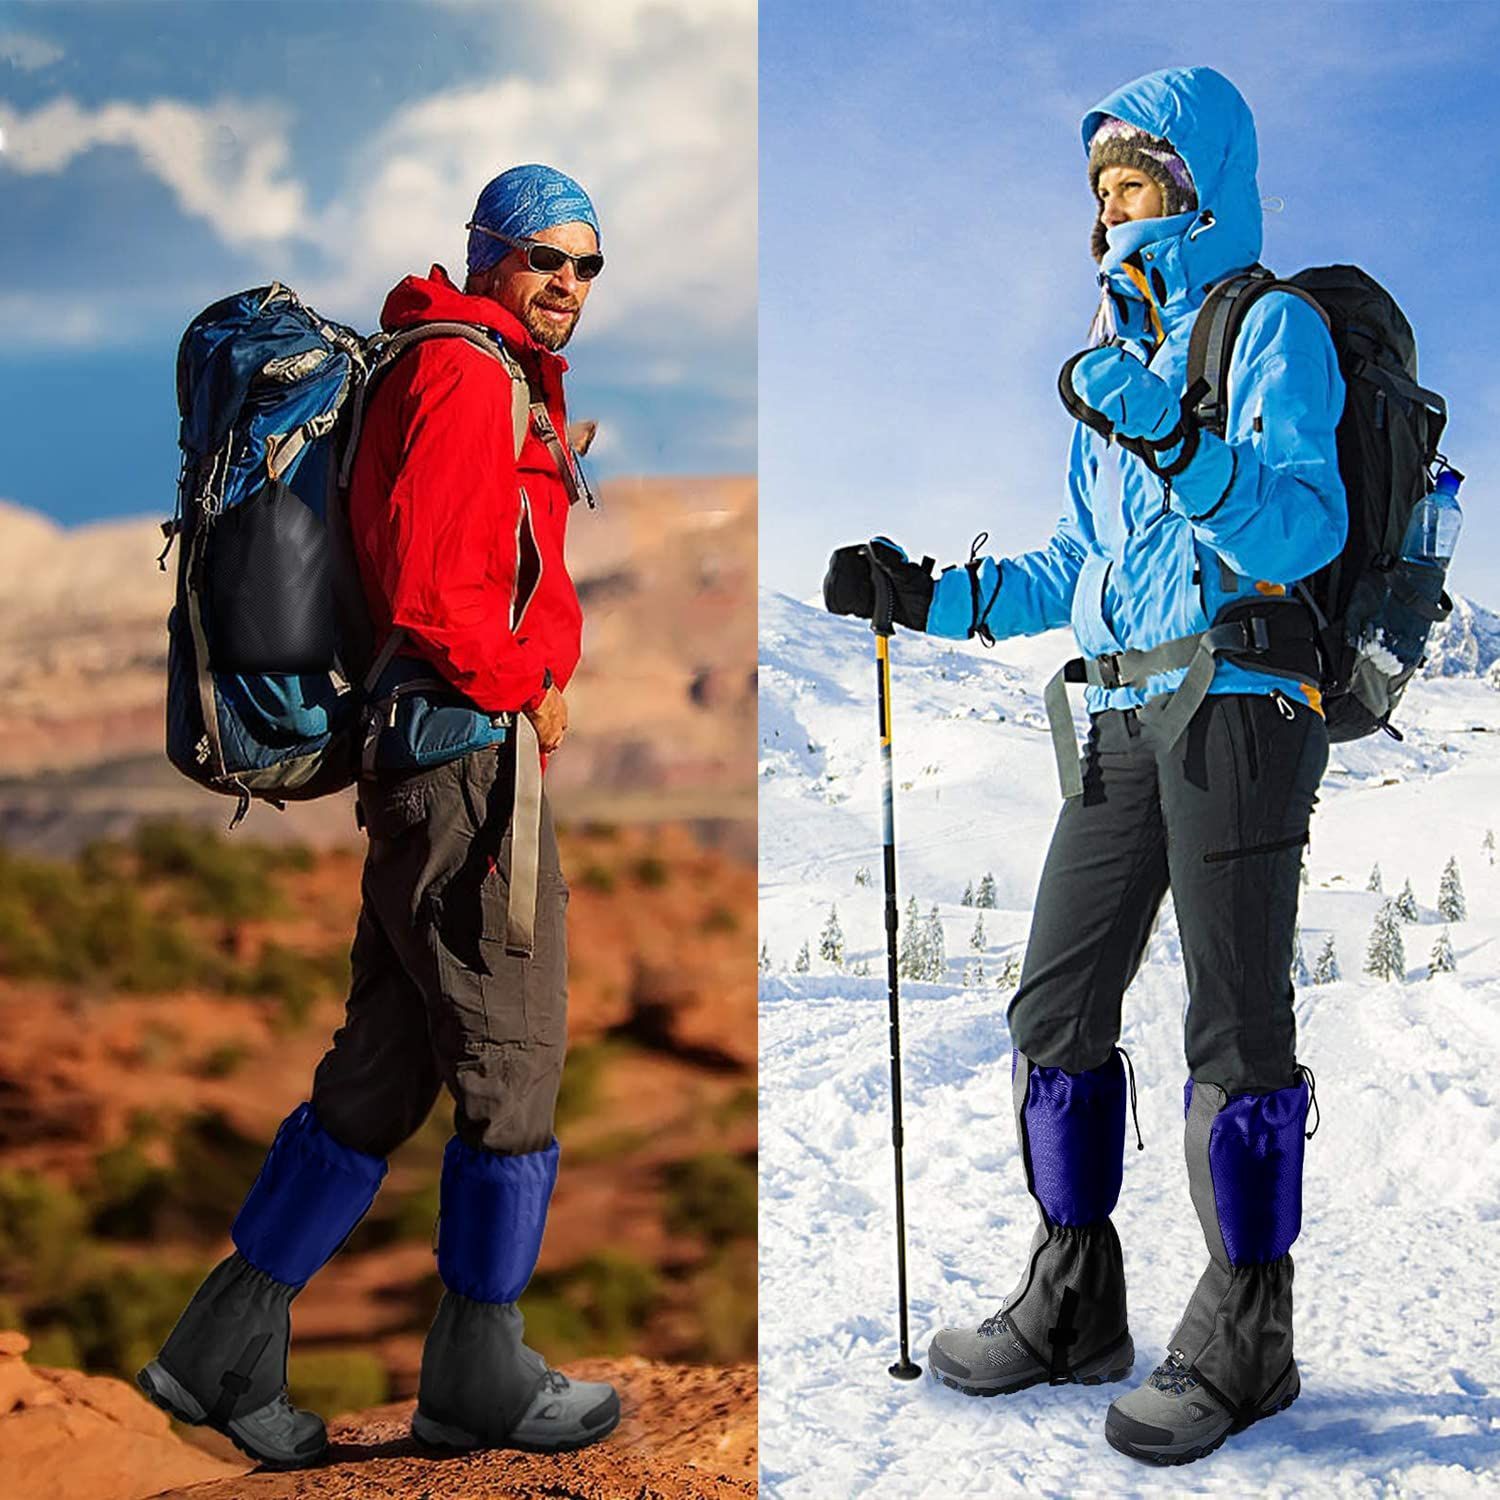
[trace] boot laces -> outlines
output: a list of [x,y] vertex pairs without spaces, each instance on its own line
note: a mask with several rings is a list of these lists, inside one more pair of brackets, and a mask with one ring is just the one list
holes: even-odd
[[1172,1350],[1165,1361],[1158,1365],[1148,1380],[1150,1386],[1160,1391],[1180,1397],[1200,1385],[1180,1350]]
[[541,1388],[553,1394],[564,1394],[570,1387],[570,1382],[560,1370],[548,1369],[542,1377]]

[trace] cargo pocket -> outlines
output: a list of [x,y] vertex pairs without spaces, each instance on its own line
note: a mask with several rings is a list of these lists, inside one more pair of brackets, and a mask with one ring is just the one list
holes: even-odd
[[485,1041],[555,1043],[564,1039],[566,1030],[566,954],[565,911],[568,891],[557,872],[544,869],[539,876],[533,955],[529,958],[507,952],[506,937],[509,897],[510,836],[508,831],[492,864],[487,858],[480,862],[471,948],[464,950],[465,924],[451,911],[460,881],[451,881],[438,899],[447,911],[438,919],[449,935],[442,944],[451,961],[467,962],[482,1006]]

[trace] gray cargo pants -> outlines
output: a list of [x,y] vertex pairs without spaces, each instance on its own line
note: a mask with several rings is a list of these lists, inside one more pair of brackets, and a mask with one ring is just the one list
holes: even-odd
[[566,1044],[567,955],[565,921],[568,890],[561,873],[551,811],[542,800],[534,953],[528,960],[505,951],[514,771],[513,739],[424,771],[360,783],[359,808],[369,838],[346,1018],[316,1070],[311,1101],[321,1125],[342,1144],[384,1158],[423,1123],[443,1085],[455,1099],[454,1132],[468,1146],[508,1156],[548,1148]]
[[1306,706],[1265,695],[1209,695],[1174,747],[1163,746],[1151,708],[1095,714],[1083,762],[1083,795],[1064,804],[1044,866],[1020,985],[1008,1011],[1013,1044],[1034,1063],[1080,1073],[1107,1062],[1120,1034],[1122,997],[1141,963],[1160,904],[1169,889],[1173,895],[1189,995],[1185,1029],[1186,1058],[1194,1080],[1218,1085],[1231,1094],[1278,1090],[1297,1082],[1291,969],[1302,862],[1313,804],[1329,755],[1323,718]]

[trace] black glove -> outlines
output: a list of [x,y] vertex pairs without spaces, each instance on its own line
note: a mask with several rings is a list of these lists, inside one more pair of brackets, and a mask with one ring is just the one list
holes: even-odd
[[893,621],[912,630],[924,631],[933,593],[932,558],[924,558],[921,564],[911,563],[902,549],[881,536],[871,542],[839,548],[831,556],[823,587],[825,606],[832,613],[873,620],[876,596],[871,564],[878,566],[891,587]]

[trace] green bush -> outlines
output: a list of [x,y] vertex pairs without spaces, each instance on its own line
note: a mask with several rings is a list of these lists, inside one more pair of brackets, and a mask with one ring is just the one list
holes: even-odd
[[602,1251],[564,1270],[534,1276],[520,1304],[528,1324],[528,1341],[535,1347],[545,1347],[552,1359],[588,1353],[616,1353],[628,1351],[649,1318],[660,1296],[660,1278],[654,1267],[623,1251]]
[[717,1246],[742,1238],[753,1239],[757,1232],[757,1179],[753,1165],[739,1158],[718,1152],[707,1153],[667,1166],[664,1176],[667,1194],[666,1221],[674,1232],[696,1235]]
[[204,948],[179,919],[150,912],[129,872],[86,874],[82,866],[22,857],[0,849],[0,971],[14,977],[100,983],[111,988],[139,991],[166,990],[216,982],[223,976],[223,963]]
[[555,1112],[555,1124],[560,1131],[568,1125],[589,1115],[596,1106],[601,1078],[611,1050],[608,1043],[588,1043],[570,1049],[562,1075]]
[[32,1312],[29,1320],[39,1331],[36,1338],[56,1338],[58,1329],[71,1338],[79,1363],[86,1369],[128,1377],[153,1357],[203,1277],[202,1270],[168,1269],[151,1265],[114,1262],[101,1265]]
[[173,1138],[174,1168],[169,1179],[169,1191],[163,1206],[179,1210],[191,1222],[215,1226],[215,1233],[237,1211],[259,1170],[270,1142],[253,1140],[244,1136],[218,1111],[205,1111],[185,1119]]
[[48,1295],[64,1284],[74,1263],[87,1212],[84,1202],[68,1187],[37,1175],[13,1169],[0,1170],[0,1287],[26,1288],[34,1295]]
[[82,1369],[83,1360],[77,1341],[69,1329],[60,1325],[54,1325],[29,1334],[30,1344],[25,1355],[26,1362],[38,1367]]
[[233,1076],[250,1057],[251,1051],[247,1044],[236,1040],[216,1045],[199,1059],[194,1070],[199,1077],[207,1079],[221,1079]]
[[633,864],[633,874],[639,884],[653,888],[663,887],[669,879],[669,871],[666,862],[656,855],[649,854],[639,857]]
[[692,1301],[700,1317],[701,1332],[695,1354],[707,1362],[722,1364],[754,1360],[757,1353],[758,1321],[758,1273],[756,1244],[747,1240],[738,1240],[719,1249],[692,1282]]
[[319,960],[275,942],[266,942],[253,965],[237,974],[232,981],[232,988],[241,993],[277,1000],[283,1022],[293,1030],[305,1023],[316,1000],[327,987],[327,971]]
[[592,862],[585,867],[577,878],[577,883],[582,887],[602,893],[607,894],[615,890],[616,882],[614,874],[606,867],[596,862]]
[[739,930],[741,923],[739,915],[730,908],[722,904],[716,904],[701,918],[700,927],[705,933],[734,932]]
[[284,852],[260,843],[228,840],[214,829],[178,818],[143,820],[134,831],[133,848],[143,876],[169,879],[179,884],[192,911],[234,919],[265,917],[276,914],[282,908],[272,874],[288,862]]
[[95,1184],[90,1195],[92,1232],[104,1239],[149,1240],[157,1231],[159,1213],[172,1197],[172,1172],[149,1161],[135,1141],[127,1141],[100,1154],[95,1162]]
[[381,1361],[372,1352],[356,1349],[317,1349],[291,1353],[288,1363],[289,1394],[294,1405],[309,1409],[328,1419],[349,1411],[357,1411],[386,1402],[390,1394],[389,1375]]

